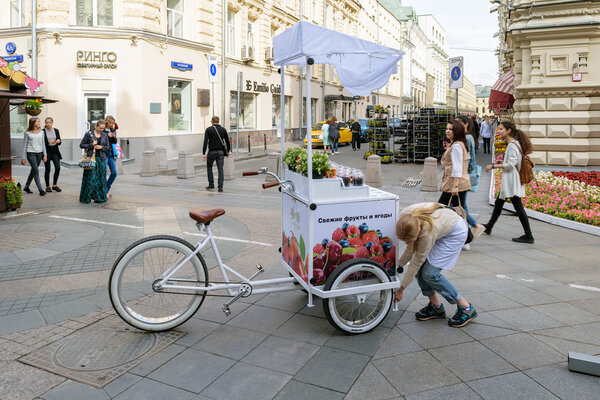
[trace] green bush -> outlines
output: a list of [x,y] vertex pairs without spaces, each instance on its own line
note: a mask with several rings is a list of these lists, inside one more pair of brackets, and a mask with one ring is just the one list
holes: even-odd
[[293,170],[297,171],[297,164],[300,156],[303,152],[306,156],[306,150],[300,147],[295,146],[287,149],[284,155],[284,163]]
[[16,186],[14,182],[9,182],[0,183],[0,187],[6,188],[6,197],[7,207],[10,209],[19,208],[22,204],[22,192],[20,188]]

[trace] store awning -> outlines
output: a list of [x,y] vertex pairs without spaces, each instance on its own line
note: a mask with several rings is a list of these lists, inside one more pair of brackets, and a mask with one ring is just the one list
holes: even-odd
[[490,91],[489,104],[490,109],[494,110],[495,113],[500,113],[505,112],[513,106],[515,99],[513,95],[514,91],[514,83],[515,75],[513,71],[510,71],[500,76]]
[[333,66],[344,88],[352,95],[367,96],[374,90],[381,88],[387,83],[391,75],[396,73],[398,69],[398,63],[404,53],[403,51],[380,45],[376,43],[361,39],[303,21],[273,37],[274,64],[279,66],[296,65],[306,65],[310,58],[316,64],[329,64]]

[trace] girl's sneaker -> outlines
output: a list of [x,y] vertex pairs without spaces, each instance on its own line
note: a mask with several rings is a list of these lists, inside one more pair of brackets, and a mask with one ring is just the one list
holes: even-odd
[[415,313],[416,319],[423,321],[440,318],[445,318],[446,316],[445,310],[443,304],[442,304],[440,308],[436,308],[430,301],[427,306],[423,308],[419,311]]
[[477,317],[477,313],[474,306],[471,304],[469,312],[466,311],[466,308],[458,306],[457,311],[452,318],[448,320],[448,324],[452,327],[462,327],[469,323],[472,320]]

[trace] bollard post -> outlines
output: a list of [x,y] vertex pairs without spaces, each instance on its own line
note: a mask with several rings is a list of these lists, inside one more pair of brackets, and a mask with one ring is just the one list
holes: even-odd
[[250,134],[248,134],[248,138],[247,142],[248,148],[248,155],[252,154],[251,153],[251,139]]
[[236,174],[234,158],[233,156],[229,156],[224,158],[224,180],[228,180],[226,181],[232,180],[236,178]]
[[427,157],[424,162],[423,175],[421,186],[421,191],[430,192],[438,192],[437,163],[437,159],[433,157]]
[[233,150],[232,139],[230,136],[230,149]]
[[195,177],[195,170],[193,157],[192,153],[181,151],[179,154],[178,162],[177,175],[177,179],[186,179]]
[[157,161],[158,171],[164,171],[168,169],[167,155],[165,147],[159,147],[155,149],[155,150]]
[[263,134],[264,138],[264,152],[267,153],[267,142],[266,133]]
[[143,177],[149,177],[158,175],[157,166],[156,153],[153,151],[144,151],[142,158],[142,166],[140,175]]
[[381,160],[380,156],[376,155],[372,155],[367,158],[367,165],[366,178],[365,183],[372,187],[382,187],[382,179]]

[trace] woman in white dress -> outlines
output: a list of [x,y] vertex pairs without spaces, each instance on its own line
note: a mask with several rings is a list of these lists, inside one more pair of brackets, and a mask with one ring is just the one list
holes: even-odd
[[502,178],[500,191],[495,202],[493,213],[488,223],[483,225],[486,227],[485,233],[490,235],[493,227],[501,213],[506,199],[510,198],[524,230],[525,235],[511,239],[516,242],[534,244],[534,239],[531,230],[527,215],[522,203],[521,198],[525,196],[525,187],[521,183],[519,174],[521,167],[523,153],[526,155],[532,153],[532,145],[529,137],[517,128],[513,122],[509,121],[504,121],[499,124],[498,133],[503,140],[507,142],[505,154],[502,163],[497,163],[486,166],[486,173],[495,168],[502,168]]

